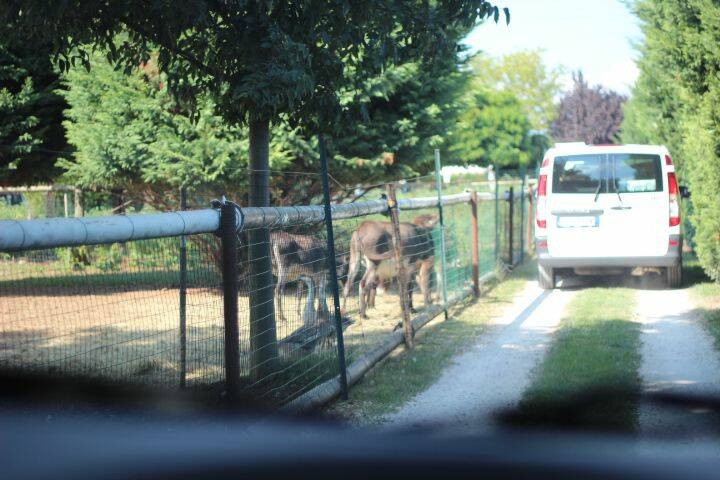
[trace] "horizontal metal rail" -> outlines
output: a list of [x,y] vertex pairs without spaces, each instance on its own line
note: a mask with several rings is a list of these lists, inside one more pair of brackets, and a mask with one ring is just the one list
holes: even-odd
[[[106,244],[148,239],[217,232],[219,228],[219,211],[214,209],[196,210],[134,215],[117,215],[93,217],[22,220],[0,220],[0,251],[17,251],[70,246]],[[322,206],[298,206],[294,207],[254,207],[242,208],[244,222],[238,227],[242,229],[296,225],[302,223],[319,223],[324,221],[324,210]],[[332,205],[332,219],[337,220],[353,218],[386,212],[388,203],[384,200]],[[414,210],[438,206],[436,196],[410,199],[402,199],[398,201],[400,210]],[[470,202],[470,192],[442,196],[443,206]],[[489,201],[494,199],[493,193],[481,193],[478,200]]]
[[0,220],[0,251],[9,251],[28,250],[66,246],[104,244],[154,238],[160,238],[211,232],[217,231],[219,227],[219,212],[211,209],[139,215],[119,215],[92,217],[39,219],[19,221],[13,220]]
[[[400,210],[411,210],[429,208],[435,208],[438,204],[438,197],[423,197],[421,198],[399,199],[398,202],[398,206]],[[449,205],[461,203],[468,203],[471,198],[471,192],[464,192],[459,194],[445,195],[442,198],[442,205]]]

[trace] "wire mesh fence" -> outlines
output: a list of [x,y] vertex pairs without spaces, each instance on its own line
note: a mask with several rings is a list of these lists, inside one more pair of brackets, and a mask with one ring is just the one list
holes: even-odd
[[[0,366],[15,368],[29,368],[41,371],[103,376],[112,379],[138,381],[164,385],[179,385],[181,370],[179,361],[180,283],[179,259],[180,242],[177,237],[93,246],[62,247],[0,255]],[[216,354],[216,345],[222,338],[222,301],[215,250],[217,242],[213,235],[197,235],[187,242],[187,285],[186,289],[187,363],[185,370],[190,381],[204,383],[222,379],[222,358]]]
[[[366,196],[356,203],[332,207],[337,286],[331,284],[328,266],[328,247],[322,207],[241,208],[232,229],[234,253],[229,256],[218,210],[199,210],[179,220],[171,214],[141,215],[129,230],[113,216],[82,223],[70,219],[54,222],[0,220],[0,367],[64,374],[77,374],[160,386],[199,387],[226,385],[231,374],[239,389],[268,404],[285,404],[339,375],[341,356],[349,364],[376,348],[401,327],[404,307],[413,318],[468,292],[476,276],[494,271],[499,261],[518,262],[529,243],[530,196],[518,193],[508,198],[491,183],[459,182],[444,185],[442,225],[435,186],[429,177],[398,183],[399,215],[397,235],[388,216],[388,200]],[[339,289],[342,306],[339,322],[334,317],[331,291]],[[474,224],[469,189],[481,192]],[[228,294],[235,300],[235,323],[228,323]],[[347,348],[337,349],[340,332]],[[401,301],[400,291],[406,291],[407,305]],[[399,247],[401,262],[394,255]]]

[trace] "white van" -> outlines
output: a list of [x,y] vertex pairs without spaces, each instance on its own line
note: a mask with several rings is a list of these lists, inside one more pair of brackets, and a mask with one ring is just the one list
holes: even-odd
[[679,189],[672,160],[665,146],[639,145],[587,145],[583,143],[557,144],[546,153],[538,177],[535,238],[538,263],[539,285],[545,289],[555,288],[557,273],[567,269],[579,274],[601,274],[613,271],[620,273],[651,269],[658,270],[665,275],[667,284],[671,288],[680,287],[682,280],[682,237],[680,215],[680,196],[690,196],[684,187]]

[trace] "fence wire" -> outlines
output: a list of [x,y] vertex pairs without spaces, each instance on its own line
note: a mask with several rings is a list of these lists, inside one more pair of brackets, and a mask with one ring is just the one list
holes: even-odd
[[[97,246],[66,247],[0,255],[0,366],[31,369],[46,373],[59,372],[162,385],[179,385],[182,368],[180,364],[180,275],[179,268],[180,238],[166,238]],[[222,340],[222,302],[218,269],[217,240],[213,235],[196,235],[187,240],[188,260],[186,310],[186,374],[189,382],[207,383],[222,379],[222,348],[217,346]]]
[[[14,253],[0,253],[0,368],[16,368],[49,373],[77,374],[151,385],[205,387],[225,382],[223,291],[221,241],[217,235],[209,233],[93,246],[65,247]],[[254,397],[271,404],[285,404],[339,373],[336,325],[327,259],[327,237],[323,223],[282,222],[259,229],[242,229],[237,233],[238,335],[241,388]],[[345,353],[347,364],[379,345],[400,324],[402,316],[390,221],[387,215],[375,214],[333,221]],[[473,285],[473,222],[469,202],[444,206],[445,273],[441,260],[441,230],[437,206],[399,211],[405,268],[415,316],[429,305],[443,303],[442,286],[450,300]],[[495,270],[498,260],[514,264],[530,243],[528,224],[530,213],[518,181],[513,209],[513,246],[510,252],[510,208],[501,187],[498,204],[486,198],[477,204],[480,276]],[[399,199],[437,196],[433,177],[423,177],[396,185]],[[493,183],[462,180],[443,185],[445,195],[472,190],[494,194]],[[376,188],[361,201],[377,199],[383,188]]]

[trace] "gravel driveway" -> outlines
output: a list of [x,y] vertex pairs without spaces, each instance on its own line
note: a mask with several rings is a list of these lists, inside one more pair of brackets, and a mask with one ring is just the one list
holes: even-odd
[[[643,323],[642,336],[642,355],[643,361],[640,373],[646,392],[666,392],[687,394],[720,396],[720,358],[713,345],[712,340],[704,330],[697,315],[693,313],[694,306],[689,299],[687,290],[639,290],[637,294],[639,321]],[[700,438],[710,433],[709,429],[717,429],[717,418],[710,418],[712,414],[702,409],[669,409],[643,405],[640,409],[640,426],[643,434],[673,437],[679,435],[694,438]]]
[[[410,401],[399,411],[386,417],[385,426],[391,428],[417,428],[437,426],[450,433],[483,431],[493,426],[493,412],[515,406],[530,382],[533,368],[540,363],[566,306],[577,290],[555,290],[550,293],[541,291],[535,282],[529,282],[502,317],[495,319],[472,349],[458,356],[435,384]],[[695,312],[687,290],[654,289],[644,281],[626,284],[637,291],[636,320],[642,324],[641,368],[639,373],[646,391],[720,396],[720,356]],[[640,405],[640,428],[643,436],[662,436],[673,440],[672,445],[677,446],[679,437],[692,441],[720,433],[720,417],[703,409],[662,408],[644,403]],[[592,282],[580,279],[570,287],[592,286]]]
[[440,425],[454,432],[466,430],[475,432],[492,426],[492,413],[513,406],[520,400],[524,390],[529,383],[532,369],[541,361],[552,334],[560,321],[563,311],[574,292],[557,290],[551,293],[540,290],[535,282],[529,282],[503,316],[492,321],[489,325],[489,329],[472,349],[460,355],[435,384],[412,400],[396,413],[386,417],[386,427],[408,428]]

